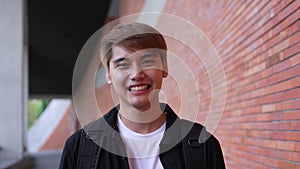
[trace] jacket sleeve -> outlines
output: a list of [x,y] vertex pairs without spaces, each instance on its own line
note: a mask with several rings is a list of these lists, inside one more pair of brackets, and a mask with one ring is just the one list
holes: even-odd
[[226,168],[225,165],[222,150],[218,140],[212,135],[211,135],[207,141],[206,145],[207,147],[207,155],[208,159],[207,168],[212,169],[224,169]]
[[76,167],[78,155],[79,144],[80,140],[80,131],[78,131],[75,133],[67,139],[66,143],[65,143],[61,158],[59,166],[59,169],[75,169]]

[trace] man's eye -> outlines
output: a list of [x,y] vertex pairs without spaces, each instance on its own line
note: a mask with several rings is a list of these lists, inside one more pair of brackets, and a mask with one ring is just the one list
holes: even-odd
[[154,63],[154,61],[152,60],[145,60],[144,62],[143,60],[143,65],[148,66],[152,66]]
[[115,65],[115,68],[128,68],[129,66],[129,64],[127,63],[119,63]]

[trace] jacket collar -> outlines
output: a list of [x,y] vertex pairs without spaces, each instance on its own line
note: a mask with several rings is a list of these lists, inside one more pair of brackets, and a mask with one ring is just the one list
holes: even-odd
[[[161,102],[160,106],[162,110],[166,113],[166,129],[168,129],[175,121],[178,117],[175,113],[170,107],[168,104],[162,103]],[[103,117],[110,126],[117,131],[118,131],[117,122],[117,117],[119,109],[119,105],[118,105],[112,109],[105,115]]]
[[[84,127],[85,132],[87,133],[87,137],[92,140],[101,147],[113,153],[121,155],[126,157],[126,152],[125,147],[118,131],[117,122],[117,118],[119,106],[115,106],[117,107],[112,108],[108,113],[99,119],[95,121],[90,123]],[[161,152],[164,152],[177,144],[181,141],[181,121],[171,108],[168,104],[161,103],[161,107],[166,114],[166,130],[160,145]]]

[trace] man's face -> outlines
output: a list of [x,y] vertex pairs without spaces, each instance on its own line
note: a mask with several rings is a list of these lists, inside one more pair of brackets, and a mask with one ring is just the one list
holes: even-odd
[[148,110],[153,103],[158,103],[158,92],[161,88],[162,84],[162,79],[167,76],[167,63],[164,61],[164,65],[161,58],[157,50],[145,49],[147,50],[140,50],[133,52],[129,50],[116,46],[112,48],[112,57],[109,62],[109,69],[106,73],[106,78],[108,83],[111,83],[116,93],[119,97],[120,105],[123,106],[131,106],[139,110],[143,111]]

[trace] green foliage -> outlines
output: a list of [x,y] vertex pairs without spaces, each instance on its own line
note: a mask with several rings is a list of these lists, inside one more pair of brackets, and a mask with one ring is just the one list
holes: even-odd
[[30,128],[43,112],[46,108],[48,105],[50,101],[49,99],[29,99],[28,106],[28,129]]

